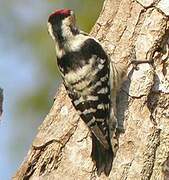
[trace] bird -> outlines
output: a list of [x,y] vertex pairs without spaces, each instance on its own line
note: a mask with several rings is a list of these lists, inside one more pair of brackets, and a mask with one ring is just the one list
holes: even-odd
[[66,8],[57,10],[50,15],[47,23],[48,31],[54,42],[56,51],[57,63],[65,87],[73,105],[81,118],[87,126],[91,132],[92,146],[91,157],[96,167],[98,177],[103,173],[107,176],[109,176],[111,170],[114,157],[114,153],[112,149],[110,130],[111,106],[111,92],[112,87],[111,78],[111,67],[110,59],[106,52],[99,41],[79,29],[76,23],[76,19],[74,11]]

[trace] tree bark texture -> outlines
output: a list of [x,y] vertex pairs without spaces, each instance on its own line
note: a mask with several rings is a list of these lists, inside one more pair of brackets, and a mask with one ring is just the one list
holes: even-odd
[[[15,180],[26,179],[43,179],[86,180],[90,179],[135,180],[165,180],[169,179],[169,62],[168,55],[169,33],[169,0],[105,0],[102,11],[96,23],[91,32],[92,36],[97,38],[101,42],[112,58],[116,63],[123,61],[130,61],[133,59],[154,61],[150,63],[139,64],[137,69],[130,66],[128,70],[128,75],[119,93],[117,103],[117,115],[119,127],[125,130],[118,137],[119,146],[113,163],[113,167],[109,177],[105,177],[104,174],[99,177],[94,173],[93,163],[90,157],[91,149],[91,139],[87,128],[74,109],[69,99],[63,86],[61,86],[58,92],[52,108],[40,127],[37,135],[32,144],[27,156],[14,177]],[[134,49],[131,56],[131,49]]]

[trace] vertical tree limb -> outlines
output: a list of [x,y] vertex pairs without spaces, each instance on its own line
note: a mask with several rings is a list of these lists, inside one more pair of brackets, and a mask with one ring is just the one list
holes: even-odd
[[0,117],[2,115],[3,109],[3,91],[0,87]]

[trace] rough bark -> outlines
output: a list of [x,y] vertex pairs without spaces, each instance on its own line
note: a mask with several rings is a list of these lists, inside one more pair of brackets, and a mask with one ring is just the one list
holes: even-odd
[[90,34],[101,41],[115,62],[123,60],[127,57],[129,62],[131,59],[128,55],[130,49],[134,47],[134,57],[138,60],[153,60],[152,64],[148,63],[140,64],[137,70],[130,67],[128,70],[128,76],[122,87],[118,97],[117,108],[117,115],[120,127],[125,131],[119,135],[119,147],[114,161],[112,170],[108,178],[103,175],[99,178],[93,173],[93,164],[90,157],[91,147],[91,139],[88,130],[77,114],[72,106],[63,86],[59,90],[52,108],[42,124],[39,128],[38,134],[34,140],[26,158],[17,172],[14,179],[67,179],[71,180],[92,179],[105,179],[122,180],[127,179],[146,180],[150,179],[155,180],[169,179],[169,84],[169,61],[168,57],[169,29],[169,0],[106,0],[100,16]]

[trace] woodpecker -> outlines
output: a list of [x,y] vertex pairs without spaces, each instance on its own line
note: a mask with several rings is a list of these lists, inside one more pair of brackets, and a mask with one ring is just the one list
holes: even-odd
[[75,16],[73,11],[68,9],[61,9],[56,11],[49,16],[48,23],[48,29],[49,33],[54,41],[56,50],[57,62],[63,81],[64,85],[71,100],[73,105],[78,112],[81,118],[88,127],[91,133],[92,143],[92,148],[91,157],[96,166],[98,176],[100,176],[102,172],[107,176],[109,176],[112,167],[112,163],[114,158],[114,153],[112,149],[111,141],[110,128],[109,122],[111,117],[111,94],[110,90],[112,89],[110,81],[110,63],[110,59],[100,43],[95,39],[87,34],[79,30],[76,24]]

